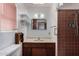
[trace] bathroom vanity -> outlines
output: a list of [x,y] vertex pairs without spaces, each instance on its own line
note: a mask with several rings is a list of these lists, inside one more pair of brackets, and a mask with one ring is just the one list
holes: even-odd
[[23,43],[23,56],[55,56],[55,42],[51,42],[53,41],[49,42],[40,40],[41,41],[34,41],[30,40],[30,42],[28,39],[27,41]]

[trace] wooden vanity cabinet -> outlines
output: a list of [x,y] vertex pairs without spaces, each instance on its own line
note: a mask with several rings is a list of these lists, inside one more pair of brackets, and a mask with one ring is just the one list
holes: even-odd
[[23,56],[55,56],[55,43],[23,43]]

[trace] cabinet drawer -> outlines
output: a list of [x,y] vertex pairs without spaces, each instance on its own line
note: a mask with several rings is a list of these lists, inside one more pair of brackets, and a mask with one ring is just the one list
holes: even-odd
[[24,47],[45,47],[45,44],[41,44],[35,43],[24,43],[24,45],[23,43]]
[[39,47],[37,48],[41,47],[42,49],[42,47],[53,48],[55,47],[55,43],[23,43],[23,47]]
[[50,48],[55,48],[55,43],[49,43],[45,44],[45,47]]

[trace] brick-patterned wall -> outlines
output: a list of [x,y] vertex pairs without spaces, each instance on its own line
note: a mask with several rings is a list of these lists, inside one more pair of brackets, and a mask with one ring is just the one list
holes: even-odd
[[[64,55],[68,56],[72,55],[71,56],[75,55],[73,56],[78,55],[79,55],[79,35],[77,33],[77,27],[74,28],[70,27],[69,28],[69,23],[72,21],[76,21],[76,14],[75,16],[76,11],[79,11],[77,10],[59,10],[58,13],[58,55],[61,55],[66,56]],[[79,15],[77,18],[78,21],[77,22],[79,21],[78,19]]]

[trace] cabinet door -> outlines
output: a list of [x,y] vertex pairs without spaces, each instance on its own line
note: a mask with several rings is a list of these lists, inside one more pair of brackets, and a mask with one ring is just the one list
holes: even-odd
[[32,54],[32,53],[31,50],[32,52],[31,48],[23,47],[23,56],[31,56]]
[[32,48],[32,55],[35,56],[46,56],[46,49],[44,48]]
[[35,56],[55,56],[55,52],[54,48],[32,48],[32,55]]
[[46,55],[49,56],[55,56],[55,48],[46,48]]

